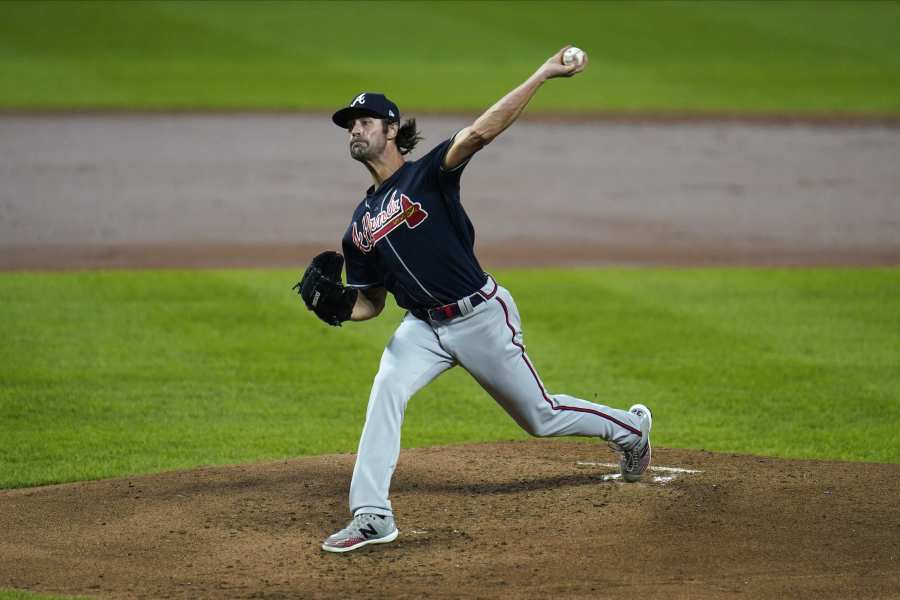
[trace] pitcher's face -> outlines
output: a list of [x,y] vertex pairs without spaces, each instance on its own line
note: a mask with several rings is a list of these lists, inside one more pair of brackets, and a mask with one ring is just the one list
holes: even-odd
[[363,116],[352,120],[348,124],[348,131],[350,135],[349,147],[351,157],[357,161],[364,162],[376,158],[382,154],[387,144],[387,132],[391,129],[384,127],[381,119]]

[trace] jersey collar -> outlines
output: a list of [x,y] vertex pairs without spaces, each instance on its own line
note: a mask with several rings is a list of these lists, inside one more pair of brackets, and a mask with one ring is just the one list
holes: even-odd
[[377,188],[373,185],[369,187],[366,193],[365,205],[367,209],[371,208],[369,204],[369,199],[375,197],[392,185],[399,177],[402,171],[404,171],[409,164],[409,162],[405,161],[402,166],[397,169],[392,175],[381,183]]

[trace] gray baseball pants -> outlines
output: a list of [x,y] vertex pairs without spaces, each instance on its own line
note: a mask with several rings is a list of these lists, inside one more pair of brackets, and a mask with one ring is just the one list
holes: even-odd
[[611,408],[566,395],[548,393],[525,351],[519,313],[510,293],[490,277],[480,294],[487,299],[468,313],[445,322],[427,322],[408,313],[385,348],[371,392],[350,489],[351,513],[393,514],[389,496],[390,483],[400,451],[401,427],[407,403],[415,393],[445,371],[458,364],[464,367],[511,417],[527,432],[538,437],[574,435],[596,437],[629,447],[641,440],[639,417],[624,410]]

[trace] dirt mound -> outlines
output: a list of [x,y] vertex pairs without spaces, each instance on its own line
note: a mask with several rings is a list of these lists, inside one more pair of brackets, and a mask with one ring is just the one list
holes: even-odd
[[900,465],[798,461],[656,448],[654,466],[700,471],[653,470],[642,484],[625,484],[614,478],[613,455],[603,446],[572,441],[528,441],[403,450],[394,482],[393,498],[402,535],[392,544],[366,548],[341,556],[320,551],[321,539],[346,521],[346,495],[355,455],[336,455],[0,492],[0,587],[117,598],[326,598],[347,597],[434,598],[611,597],[721,598],[728,597],[884,598],[900,596],[900,512]]

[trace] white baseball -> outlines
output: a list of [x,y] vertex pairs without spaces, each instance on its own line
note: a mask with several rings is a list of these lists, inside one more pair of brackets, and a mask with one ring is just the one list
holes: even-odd
[[564,53],[562,59],[563,64],[567,66],[575,64],[581,65],[584,61],[584,52],[580,49],[576,47],[569,47]]

